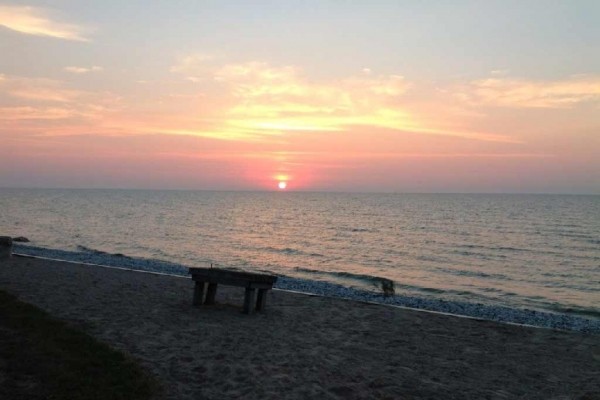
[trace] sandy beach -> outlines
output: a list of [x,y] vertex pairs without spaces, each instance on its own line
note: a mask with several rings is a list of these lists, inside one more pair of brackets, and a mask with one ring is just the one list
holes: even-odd
[[311,296],[276,290],[269,294],[266,313],[247,316],[241,313],[243,289],[220,286],[215,306],[195,308],[191,306],[193,282],[185,278],[20,257],[0,262],[0,287],[68,322],[116,348],[127,351],[163,382],[167,399],[220,399],[233,398],[256,399],[511,399],[600,399],[600,336],[517,326],[330,298]]

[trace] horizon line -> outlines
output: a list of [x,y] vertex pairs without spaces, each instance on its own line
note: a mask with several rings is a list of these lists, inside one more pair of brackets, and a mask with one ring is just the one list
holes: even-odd
[[316,194],[320,193],[327,194],[386,194],[409,195],[543,195],[600,196],[600,192],[547,192],[541,191],[537,192],[501,191],[495,192],[461,191],[424,191],[420,192],[408,191],[361,191],[339,190],[296,190],[292,189],[280,190],[275,189],[271,190],[263,189],[201,189],[179,188],[137,188],[115,187],[52,187],[8,186],[0,186],[0,190],[64,190],[103,191],[149,191],[156,192],[160,191],[175,192],[214,192],[237,193],[299,193],[308,194],[312,193]]

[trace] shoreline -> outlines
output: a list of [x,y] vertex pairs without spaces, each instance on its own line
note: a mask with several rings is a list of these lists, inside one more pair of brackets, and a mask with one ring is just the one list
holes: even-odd
[[[382,294],[347,287],[333,283],[295,278],[280,275],[274,288],[298,293],[351,300],[450,315],[517,325],[596,334],[600,334],[600,320],[581,316],[497,305],[491,305],[403,295],[399,294],[387,297]],[[97,252],[76,252],[64,250],[43,248],[15,243],[14,249],[15,255],[38,257],[53,260],[87,264],[183,277],[187,277],[187,266],[166,261],[131,257],[125,255]]]
[[165,387],[164,399],[224,398],[275,399],[319,398],[330,399],[437,398],[457,399],[556,398],[596,398],[600,393],[598,361],[600,357],[600,336],[571,332],[526,327],[344,300],[275,290],[270,292],[265,312],[252,315],[242,314],[243,289],[220,285],[215,306],[192,307],[193,282],[180,277],[26,257],[14,257],[0,263],[0,288],[42,309],[115,348],[129,353],[154,375]]
[[[565,332],[572,332],[569,330],[559,329],[533,325],[509,322],[487,320],[482,318],[431,310],[384,303],[350,298],[348,297],[330,296],[312,293],[279,288],[274,286],[272,290],[307,296],[338,299],[344,301],[356,302],[371,305],[384,306],[407,310],[446,316],[457,318],[463,318],[472,320],[496,322],[521,327],[539,329],[548,329]],[[112,269],[133,272],[184,279],[192,279],[189,277],[180,275],[129,268],[71,261],[37,256],[33,256],[15,253],[13,256],[24,258],[29,258],[44,261],[58,262],[70,264]]]

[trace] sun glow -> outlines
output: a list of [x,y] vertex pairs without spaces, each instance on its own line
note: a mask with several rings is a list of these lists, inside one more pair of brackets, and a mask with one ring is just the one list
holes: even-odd
[[278,188],[281,190],[285,190],[287,187],[287,182],[283,181],[280,181],[278,184]]

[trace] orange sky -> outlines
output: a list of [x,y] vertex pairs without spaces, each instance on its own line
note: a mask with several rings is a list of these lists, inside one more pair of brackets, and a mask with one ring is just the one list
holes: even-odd
[[[147,7],[134,1],[126,11],[113,2],[86,8],[77,2],[64,2],[61,9],[52,8],[45,2],[32,2],[30,6],[0,3],[0,50],[4,55],[0,61],[0,187],[102,187],[235,190],[276,190],[278,181],[285,180],[289,190],[435,192],[525,192],[600,193],[600,81],[598,47],[599,28],[586,15],[597,7],[594,2],[550,7],[533,2],[516,11],[503,9],[502,3],[459,2],[452,10],[439,5],[399,7],[390,1],[379,8],[350,6],[342,9],[339,3],[303,3],[284,9],[275,5],[247,8],[241,3],[183,3],[179,9],[167,2]],[[499,20],[482,26],[481,17],[493,15]],[[536,12],[540,20],[517,19]],[[507,20],[514,25],[512,30],[499,30]],[[496,54],[488,52],[491,44],[498,45]],[[439,25],[422,23],[430,19]]]

